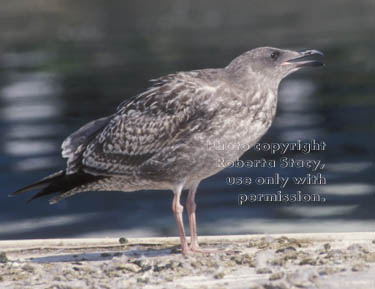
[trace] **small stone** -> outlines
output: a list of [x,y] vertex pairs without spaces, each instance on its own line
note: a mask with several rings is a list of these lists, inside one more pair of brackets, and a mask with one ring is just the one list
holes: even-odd
[[276,250],[276,253],[285,253],[293,251],[297,251],[295,250],[297,249],[292,246],[286,246],[288,247],[278,248],[280,249]]
[[321,269],[320,269],[318,273],[323,276],[326,275],[331,275],[338,272],[337,271],[335,268],[331,267],[326,267]]
[[281,243],[289,242],[291,240],[286,236],[282,236],[276,239]]
[[364,255],[364,260],[367,262],[374,263],[375,261],[375,252],[370,253]]
[[286,262],[285,258],[279,258],[277,259],[273,259],[275,260],[271,261],[271,264],[275,266],[283,266]]
[[9,261],[7,257],[5,252],[0,252],[0,263],[7,263]]
[[142,268],[142,272],[143,270],[144,272],[152,269],[152,264],[149,260],[145,259],[137,259],[139,260],[135,260],[133,263],[137,265]]
[[368,268],[369,268],[369,266],[365,264],[361,263],[356,263],[358,264],[354,264],[352,267],[352,271],[355,272],[362,271]]
[[329,243],[325,243],[323,246],[324,250],[327,251],[331,249],[331,245]]
[[31,265],[29,264],[27,264],[23,266],[22,269],[27,272],[32,273],[36,272],[35,271],[35,268]]
[[253,263],[253,259],[247,254],[242,254],[244,255],[239,255],[233,256],[229,259],[233,261],[238,265],[251,265]]
[[355,251],[363,251],[364,248],[362,246],[358,244],[352,244],[346,248],[348,249],[346,250]]
[[[156,272],[160,272],[164,270],[170,269],[171,268],[171,264],[165,261],[163,261],[155,265],[153,270]],[[198,267],[199,265],[195,263],[193,264],[192,262],[192,266],[195,267],[195,266]]]
[[141,269],[138,265],[131,263],[120,263],[122,264],[118,264],[115,268],[118,270],[124,270],[136,273],[138,273]]
[[258,249],[265,249],[269,247],[271,242],[273,241],[273,238],[269,236],[265,237],[262,237],[259,242],[257,246]]
[[53,279],[55,281],[63,281],[63,279],[59,276],[54,276]]
[[287,262],[287,260],[294,260],[298,258],[298,255],[296,251],[286,251],[284,255],[284,258]]
[[125,237],[121,237],[120,239],[119,237],[119,243],[121,244],[125,244],[129,242],[130,241],[126,238]]
[[179,247],[175,247],[171,249],[171,253],[174,254],[180,254],[181,252],[181,248]]
[[299,264],[300,265],[316,265],[316,260],[310,257],[308,257],[303,259],[302,259]]
[[279,272],[273,273],[269,278],[270,281],[282,279],[284,277],[285,273],[281,271]]
[[334,250],[332,250],[327,253],[327,256],[324,257],[330,259],[335,258],[341,258],[344,254],[344,252],[342,250],[338,249]]
[[322,265],[327,264],[328,261],[325,259],[320,258],[317,260],[317,264]]
[[216,279],[223,279],[225,275],[223,272],[220,272],[214,275],[215,280]]
[[150,281],[151,280],[147,277],[141,277],[137,278],[137,283],[141,283],[148,284]]
[[111,254],[109,253],[104,253],[106,252],[102,253],[101,252],[101,257],[111,257]]
[[267,274],[272,273],[272,270],[268,268],[264,267],[262,268],[258,268],[256,271],[257,274]]

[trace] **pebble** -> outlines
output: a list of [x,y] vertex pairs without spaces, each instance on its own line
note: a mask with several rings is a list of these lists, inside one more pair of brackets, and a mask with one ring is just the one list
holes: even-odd
[[130,241],[126,238],[125,237],[121,237],[120,239],[119,237],[119,243],[121,244],[125,244],[129,242]]
[[360,263],[356,263],[358,264],[354,264],[352,267],[352,271],[355,272],[362,271],[368,268],[369,266],[366,264]]
[[137,278],[137,283],[141,283],[148,284],[150,282],[150,278],[146,277],[141,277]]
[[0,263],[7,263],[8,261],[7,257],[5,252],[0,252]]
[[269,278],[269,280],[273,281],[274,280],[278,280],[283,278],[285,274],[285,273],[281,271],[279,272],[273,273]]
[[242,265],[246,264],[252,266],[254,262],[252,258],[247,254],[242,254],[244,255],[240,255],[232,256],[231,259],[233,261],[238,265]]
[[215,280],[216,279],[223,279],[225,275],[223,272],[220,272],[214,275]]
[[31,265],[29,264],[25,264],[22,268],[23,270],[30,273],[34,273],[35,272],[35,268]]
[[370,253],[364,255],[364,260],[367,262],[374,263],[375,261],[375,252]]
[[331,245],[329,243],[325,243],[323,246],[324,250],[327,251],[331,249]]
[[319,275],[331,275],[337,273],[337,269],[332,267],[326,267],[322,268],[318,271]]
[[258,268],[256,271],[257,274],[265,274],[272,273],[272,270],[268,268],[262,267],[264,268]]
[[296,248],[292,246],[287,246],[289,247],[284,247],[277,250],[276,249],[276,253],[284,253],[294,251],[296,251]]
[[137,273],[142,270],[141,269],[138,265],[131,263],[122,263],[118,264],[114,267],[118,270],[125,270],[131,272]]
[[283,266],[286,262],[287,261],[283,258],[279,258],[275,259],[270,262],[272,264],[270,265],[277,266]]
[[299,265],[316,265],[317,261],[316,263],[316,259],[309,257],[302,259],[299,263]]

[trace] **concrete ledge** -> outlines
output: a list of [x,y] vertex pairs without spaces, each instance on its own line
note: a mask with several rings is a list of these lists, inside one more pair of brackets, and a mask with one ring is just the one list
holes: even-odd
[[[280,234],[271,234],[263,235],[264,234],[243,235],[199,236],[199,241],[207,243],[228,242],[242,242],[267,236],[274,238],[279,238],[285,236],[289,238],[307,239],[321,241],[341,241],[339,240],[354,241],[375,240],[375,232],[342,232],[338,233],[302,233]],[[0,241],[0,250],[2,251],[22,249],[29,249],[34,247],[43,248],[66,248],[98,246],[99,247],[114,246],[118,246],[120,238],[73,238],[67,239],[37,239],[15,240],[6,240]],[[148,238],[125,238],[126,244],[130,245],[139,244],[173,244],[178,245],[180,241],[178,237],[150,237]]]
[[375,288],[375,232],[354,232],[350,233],[317,233],[295,234],[210,236],[198,238],[203,247],[215,248],[222,251],[208,255],[197,255],[185,257],[179,253],[179,241],[178,237],[162,238],[123,238],[119,238],[73,239],[19,240],[0,241],[0,288],[107,288],[274,288]]

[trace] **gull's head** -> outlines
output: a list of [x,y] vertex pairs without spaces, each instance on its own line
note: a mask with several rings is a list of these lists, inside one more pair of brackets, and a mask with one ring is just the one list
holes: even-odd
[[240,75],[243,77],[261,81],[265,81],[279,84],[281,80],[291,73],[296,71],[304,67],[319,67],[325,65],[316,58],[323,56],[323,53],[317,50],[309,49],[299,51],[287,50],[269,47],[260,47],[251,50],[234,59],[226,68],[227,71],[236,75]]

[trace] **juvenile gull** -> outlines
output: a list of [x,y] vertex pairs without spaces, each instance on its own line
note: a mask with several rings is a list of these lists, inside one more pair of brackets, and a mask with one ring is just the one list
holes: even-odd
[[[182,253],[204,252],[198,245],[195,213],[196,209],[195,196],[199,183],[204,179],[220,171],[224,168],[217,166],[217,160],[224,159],[226,164],[236,160],[250,147],[257,143],[270,127],[276,113],[278,87],[282,79],[291,73],[307,66],[322,66],[321,62],[306,58],[323,53],[315,50],[294,51],[268,47],[261,47],[249,51],[236,58],[225,68],[197,70],[172,74],[152,80],[152,86],[144,92],[120,104],[114,114],[88,123],[69,136],[62,144],[62,156],[68,159],[66,168],[15,192],[11,195],[38,189],[41,190],[29,200],[46,195],[57,193],[55,197],[50,200],[51,204],[80,192],[89,191],[107,191],[172,190],[174,194],[172,209],[175,216],[181,241]],[[188,192],[186,207],[189,219],[191,242],[187,244],[183,222],[183,207],[180,203],[180,195],[185,188]],[[212,147],[211,143],[219,143],[228,149],[219,150]]]

